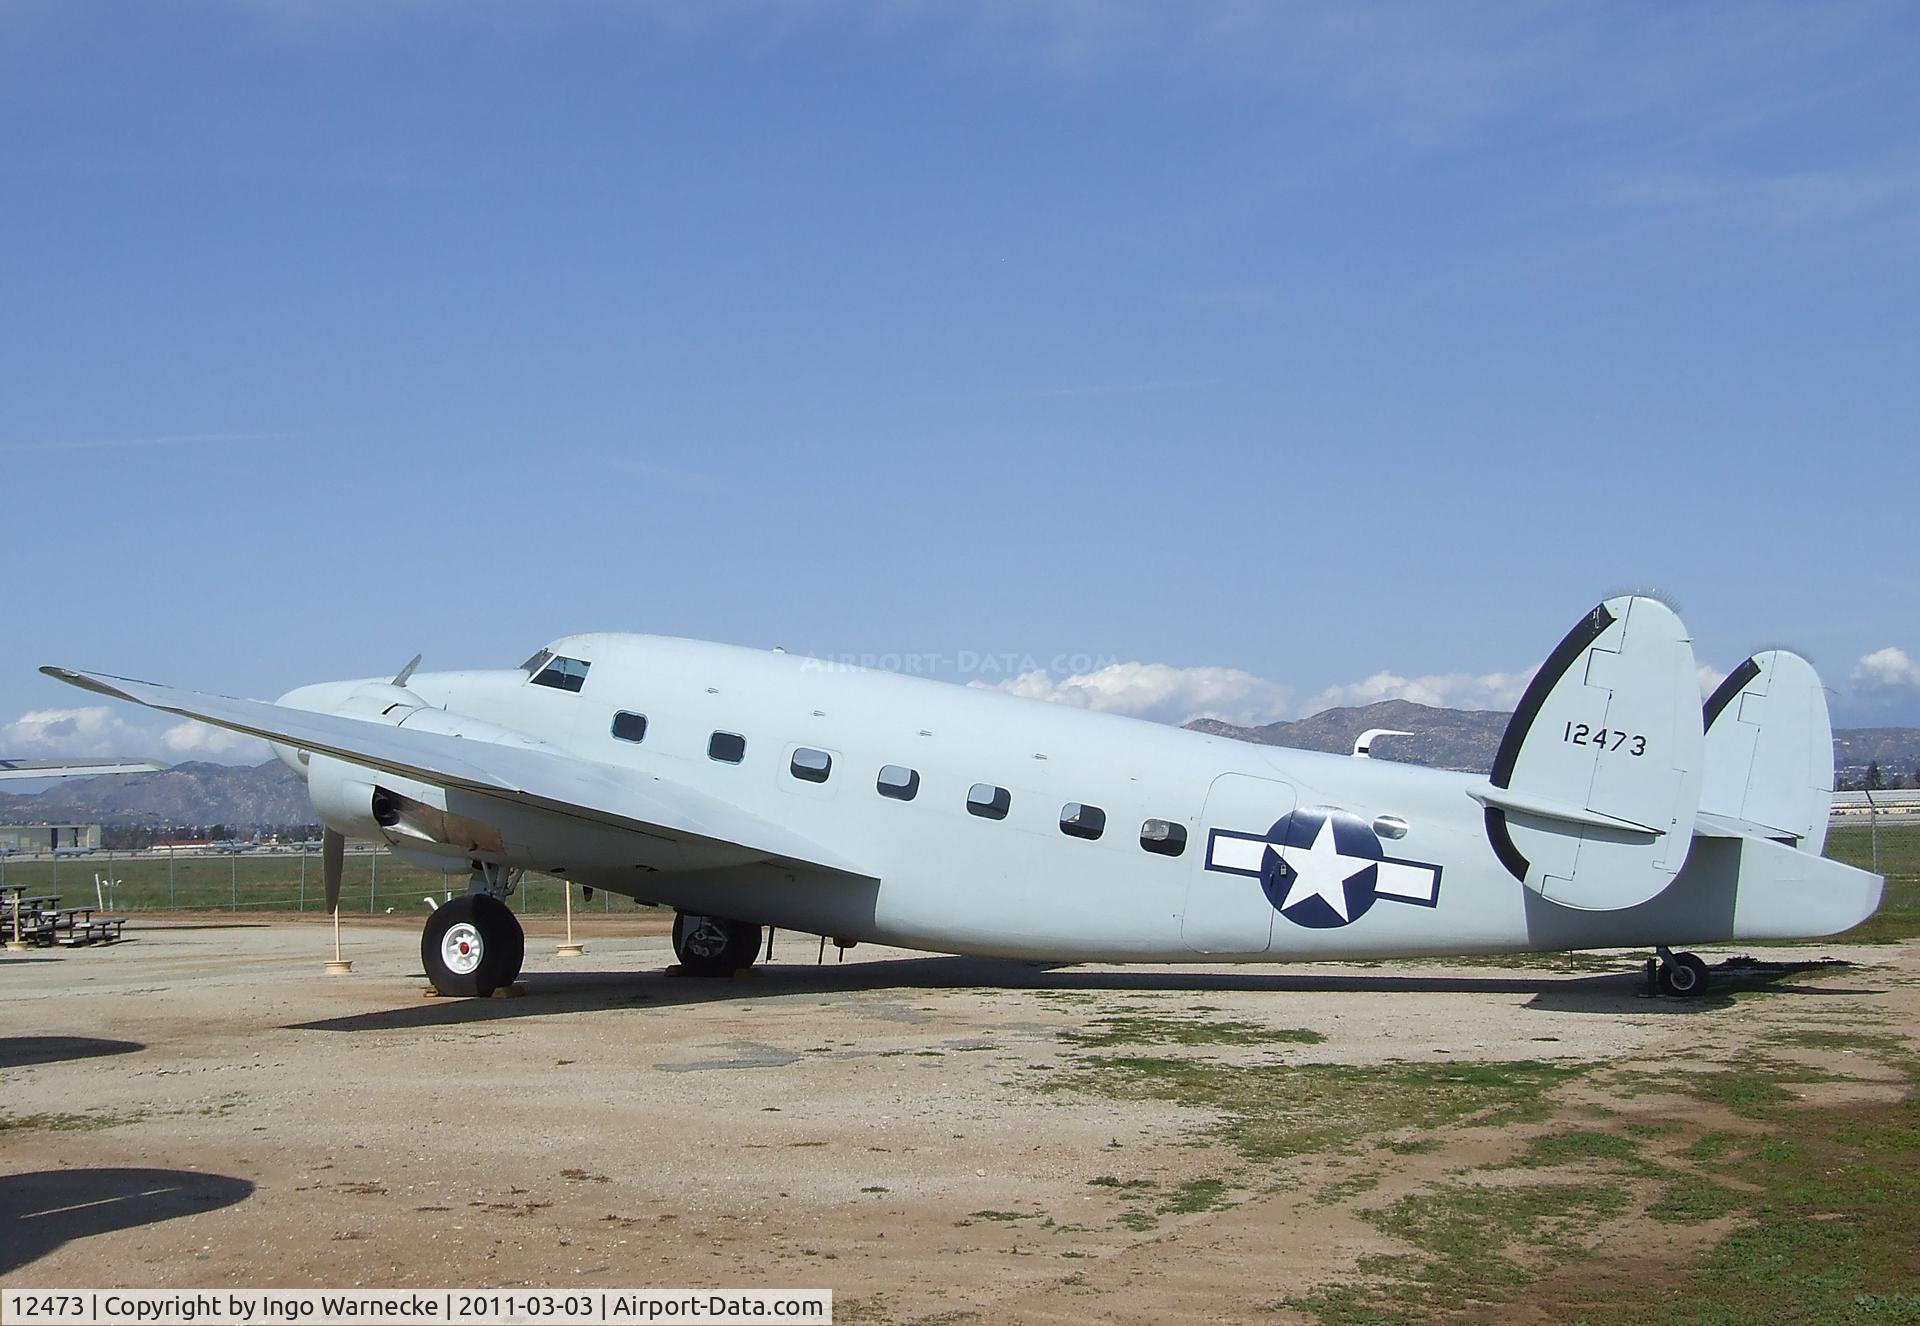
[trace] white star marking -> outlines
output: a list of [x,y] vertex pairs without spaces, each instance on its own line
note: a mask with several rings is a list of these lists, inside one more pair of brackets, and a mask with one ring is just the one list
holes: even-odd
[[1310,848],[1286,847],[1279,854],[1294,874],[1282,910],[1286,910],[1310,897],[1318,896],[1330,906],[1343,922],[1351,921],[1344,889],[1345,882],[1374,861],[1342,855],[1335,844],[1332,818],[1324,820]]

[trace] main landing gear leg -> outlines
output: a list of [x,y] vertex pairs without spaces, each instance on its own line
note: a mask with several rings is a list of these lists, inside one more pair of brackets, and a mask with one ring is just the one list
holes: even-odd
[[520,871],[476,863],[467,894],[442,903],[430,914],[421,939],[421,958],[428,978],[438,993],[445,996],[485,997],[517,980],[524,960],[525,942],[523,927],[504,900],[518,883]]
[[1709,983],[1707,964],[1697,955],[1691,952],[1674,953],[1665,945],[1655,947],[1659,962],[1656,979],[1659,992],[1677,998],[1696,998],[1706,993]]

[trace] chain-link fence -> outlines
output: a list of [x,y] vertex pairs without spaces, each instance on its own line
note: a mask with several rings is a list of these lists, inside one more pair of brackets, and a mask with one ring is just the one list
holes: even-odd
[[[116,853],[104,851],[60,857],[0,857],[0,886],[17,885],[30,895],[60,896],[64,905],[98,905],[114,913],[174,911],[325,912],[319,851],[258,851],[226,854]],[[468,872],[441,873],[402,861],[383,851],[363,849],[347,853],[341,893],[342,913],[426,912],[424,898],[466,892]],[[510,902],[516,911],[533,914],[559,913],[564,909],[563,881],[528,871]],[[573,909],[613,910],[615,900],[603,891],[587,904],[576,891]],[[633,906],[622,897],[617,905]]]

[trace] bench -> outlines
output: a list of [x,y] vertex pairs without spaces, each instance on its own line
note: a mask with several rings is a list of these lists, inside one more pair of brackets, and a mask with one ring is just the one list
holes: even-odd
[[42,924],[49,924],[55,933],[54,942],[73,946],[89,942],[88,929],[92,914],[96,909],[92,907],[44,909],[41,914]]
[[[25,903],[58,903],[58,895],[43,897],[23,900],[19,921],[20,937],[26,942],[43,946],[55,945],[73,947],[96,943],[113,943],[123,938],[123,928],[130,918],[125,916],[95,916],[96,905],[64,908],[39,906],[27,907]],[[1,920],[8,938],[13,934],[12,908],[10,904]]]

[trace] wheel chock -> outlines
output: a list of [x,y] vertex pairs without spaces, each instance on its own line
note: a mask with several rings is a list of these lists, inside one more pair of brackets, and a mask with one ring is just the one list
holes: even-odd
[[[518,981],[510,986],[496,988],[489,997],[497,999],[524,997],[527,993],[525,986]],[[422,990],[421,997],[430,998],[453,997],[457,998],[466,996],[444,996],[430,984]]]

